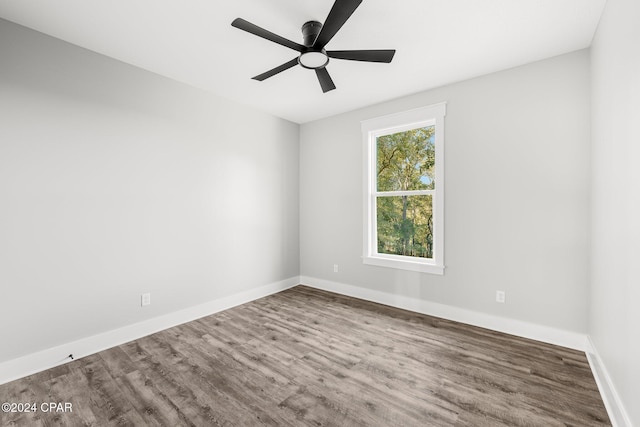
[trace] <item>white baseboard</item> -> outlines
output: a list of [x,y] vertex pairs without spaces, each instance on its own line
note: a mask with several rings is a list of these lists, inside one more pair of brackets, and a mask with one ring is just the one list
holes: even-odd
[[613,427],[633,427],[629,416],[608,372],[597,350],[590,337],[588,337],[588,346],[586,354],[597,385],[610,418]]
[[302,284],[312,287],[390,306],[463,323],[565,347],[585,351],[587,347],[587,338],[584,334],[502,317],[465,309],[394,294],[306,276],[301,276],[300,280]]
[[282,281],[269,284],[263,286],[199,305],[150,319],[121,328],[109,331],[44,350],[15,359],[0,363],[0,385],[71,361],[69,358],[60,359],[60,355],[73,354],[76,359],[158,332],[165,329],[231,308],[287,289],[299,284],[299,277],[296,276]]

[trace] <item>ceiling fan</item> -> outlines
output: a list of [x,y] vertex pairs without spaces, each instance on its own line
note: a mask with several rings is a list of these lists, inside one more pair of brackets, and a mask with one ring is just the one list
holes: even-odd
[[324,93],[337,89],[326,68],[330,59],[337,59],[372,62],[390,63],[396,50],[340,50],[326,51],[325,47],[345,23],[362,2],[362,0],[336,0],[324,24],[316,21],[308,21],[302,25],[303,44],[297,43],[264,29],[241,18],[235,19],[231,25],[235,27],[294,50],[300,53],[297,57],[266,72],[253,77],[254,80],[262,81],[299,64],[304,68],[314,70]]

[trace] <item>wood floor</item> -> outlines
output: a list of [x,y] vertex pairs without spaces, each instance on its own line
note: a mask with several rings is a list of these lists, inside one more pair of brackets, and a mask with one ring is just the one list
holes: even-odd
[[41,426],[74,425],[249,426],[260,425],[293,426],[597,426],[610,425],[584,353],[299,286],[292,289],[89,356],[79,360],[0,386],[0,403],[72,403],[72,413],[0,413],[0,425]]

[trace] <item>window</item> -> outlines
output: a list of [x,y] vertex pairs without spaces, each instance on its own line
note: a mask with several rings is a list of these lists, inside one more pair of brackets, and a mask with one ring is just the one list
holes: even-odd
[[443,168],[444,120],[447,105],[443,103],[396,114],[362,121],[365,159],[364,200],[364,263],[381,266],[438,274],[444,274],[443,241],[444,227],[443,206],[444,172]]

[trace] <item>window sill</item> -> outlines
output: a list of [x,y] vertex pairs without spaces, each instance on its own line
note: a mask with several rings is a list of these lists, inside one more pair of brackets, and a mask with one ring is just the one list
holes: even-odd
[[440,275],[444,275],[444,266],[432,263],[409,260],[404,257],[389,255],[385,256],[363,256],[363,263],[365,264],[378,266],[426,273]]

